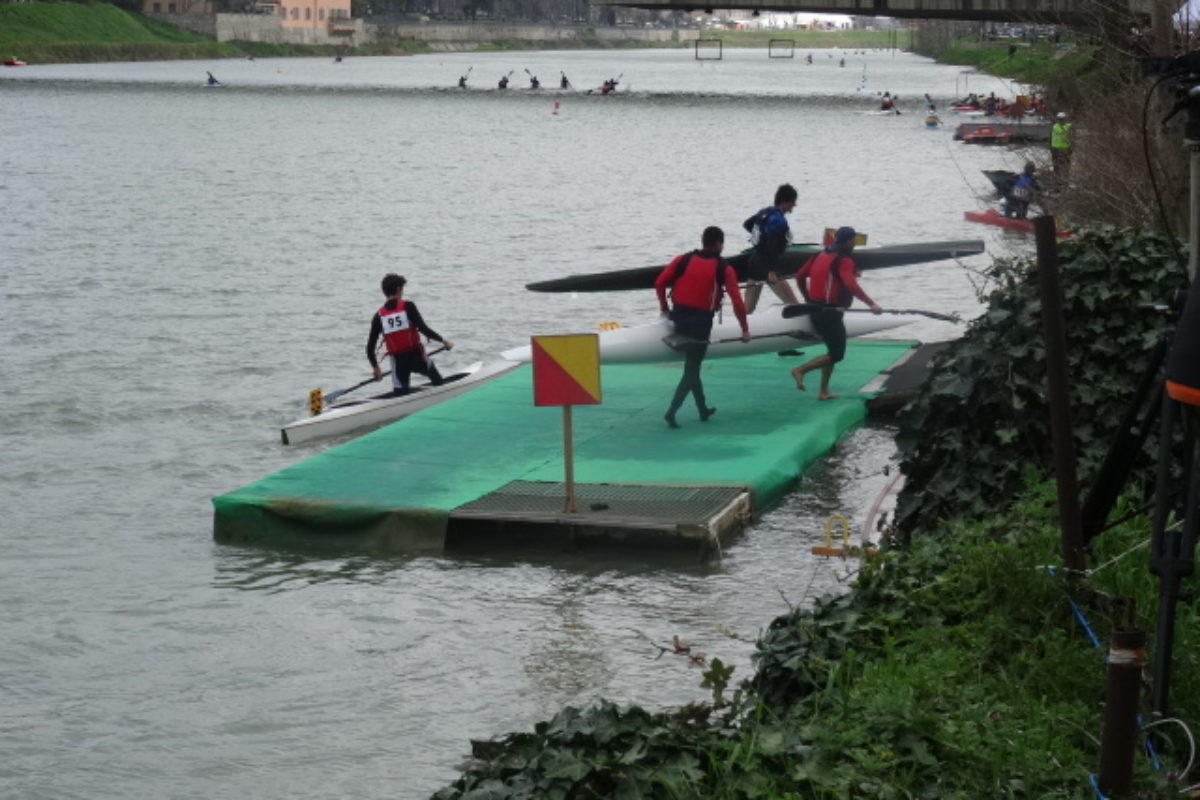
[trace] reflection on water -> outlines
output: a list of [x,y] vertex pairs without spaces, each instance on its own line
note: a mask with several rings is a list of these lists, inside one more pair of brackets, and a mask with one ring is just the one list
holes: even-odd
[[[300,414],[309,388],[361,381],[365,336],[383,272],[402,271],[429,322],[458,345],[441,366],[450,370],[521,342],[531,333],[556,333],[607,318],[633,324],[656,315],[653,294],[529,295],[525,282],[659,262],[695,246],[698,232],[712,223],[733,231],[787,179],[802,192],[792,224],[800,240],[844,221],[870,233],[872,244],[980,236],[961,216],[987,187],[979,169],[1018,166],[1022,154],[963,147],[911,116],[863,116],[876,90],[950,97],[959,71],[903,55],[868,54],[866,90],[858,92],[862,69],[769,61],[761,51],[731,52],[718,64],[696,64],[688,51],[463,54],[328,63],[319,59],[36,66],[0,73],[0,182],[11,201],[0,224],[6,267],[0,278],[3,498],[0,679],[7,701],[0,733],[0,783],[23,799],[139,795],[161,797],[423,797],[451,777],[471,738],[529,726],[565,705],[602,696],[659,707],[703,699],[697,671],[649,645],[676,637],[749,675],[752,636],[776,614],[840,586],[847,567],[812,557],[830,512],[862,520],[893,451],[888,429],[860,428],[713,564],[610,553],[366,556],[316,550],[268,551],[212,544],[210,499],[331,445],[279,446],[278,426]],[[866,288],[885,305],[977,313],[966,270],[948,262],[869,274]],[[628,98],[563,97],[558,117],[547,94],[431,91],[453,81],[470,62],[477,76],[525,66],[551,74],[562,68],[582,87],[623,71]],[[924,319],[899,331],[904,337],[947,339],[960,328]],[[230,88],[211,92],[191,83],[209,69]]]

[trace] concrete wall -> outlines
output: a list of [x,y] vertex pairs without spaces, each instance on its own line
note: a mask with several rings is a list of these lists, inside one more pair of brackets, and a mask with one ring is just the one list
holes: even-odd
[[[180,28],[216,38],[216,19],[214,14],[183,14],[155,13],[147,11],[145,15],[153,17]],[[163,0],[162,7],[166,7],[165,0]],[[146,4],[151,7],[150,3]]]
[[505,40],[528,41],[555,41],[581,39],[590,30],[600,40],[630,40],[650,42],[669,42],[675,40],[673,34],[678,34],[678,41],[689,41],[697,37],[699,31],[683,29],[678,30],[650,28],[596,27],[487,23],[439,24],[405,24],[367,23],[366,30],[367,41],[396,41],[402,39],[410,39],[428,42],[481,42]]
[[352,20],[354,28],[353,34],[346,31],[330,32],[326,27],[283,27],[280,17],[269,14],[242,14],[222,13],[215,15],[216,39],[221,42],[234,40],[294,44],[341,44],[347,41],[358,43],[364,41],[364,26],[362,20]]
[[286,27],[278,15],[221,13],[215,15],[152,15],[182,27],[212,35],[219,41],[252,41],[294,44],[330,44],[380,42],[394,42],[407,39],[445,45],[506,40],[547,42],[582,39],[588,36],[607,41],[625,40],[651,42],[691,41],[700,34],[696,29],[668,29],[620,27],[597,27],[514,24],[396,24],[365,22],[360,19],[351,20],[353,33],[343,30],[331,32],[323,24],[319,27]]

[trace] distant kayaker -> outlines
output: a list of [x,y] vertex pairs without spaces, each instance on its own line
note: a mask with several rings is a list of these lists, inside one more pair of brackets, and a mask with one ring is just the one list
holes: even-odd
[[534,75],[530,75],[530,89],[540,89],[540,80]]
[[1004,206],[1004,217],[1026,219],[1030,203],[1035,197],[1041,188],[1036,176],[1035,165],[1031,162],[1026,162],[1022,173],[1017,176],[1005,197]]
[[818,399],[825,400],[839,397],[829,391],[829,382],[836,364],[844,358],[847,336],[843,318],[843,309],[848,308],[856,296],[876,314],[882,313],[882,308],[875,303],[857,283],[856,265],[850,257],[855,245],[856,231],[847,225],[835,231],[834,242],[822,252],[809,259],[796,275],[796,281],[807,302],[818,306],[809,314],[814,329],[826,344],[827,353],[793,369],[791,373],[799,390],[805,390],[804,376],[814,369],[821,369],[821,381]]
[[386,274],[382,280],[381,288],[387,300],[372,319],[366,352],[376,380],[381,380],[383,372],[377,361],[375,350],[379,337],[383,337],[387,353],[391,357],[394,394],[406,394],[409,390],[411,372],[427,375],[432,385],[441,385],[443,380],[435,365],[426,357],[421,335],[442,343],[448,351],[454,345],[427,326],[414,302],[402,300],[406,278],[396,274]]
[[501,77],[498,83],[498,89],[502,90],[506,90],[508,88],[509,78],[507,74]]
[[566,73],[562,71],[560,81],[560,89],[566,90],[572,88],[569,80],[565,74]]
[[[724,246],[724,234],[720,228],[712,226],[702,232],[702,248],[676,257],[666,266],[655,281],[655,288],[662,314],[672,321],[675,334],[694,341],[684,346],[685,360],[683,373],[664,418],[671,429],[679,427],[675,415],[689,394],[693,394],[701,422],[706,422],[715,412],[717,408],[708,406],[701,379],[700,368],[708,347],[714,315],[721,307],[722,293],[728,294],[742,331],[741,341],[751,341],[746,310],[739,290],[737,273],[720,255]],[[667,286],[672,287],[670,310],[667,301]]]
[[743,226],[750,234],[753,248],[747,268],[746,295],[747,313],[753,313],[760,298],[763,282],[769,284],[772,290],[784,303],[795,304],[797,300],[788,283],[778,275],[778,265],[792,238],[786,217],[795,207],[798,193],[791,184],[783,184],[776,189],[773,205],[762,209],[743,222]]
[[468,76],[464,75],[459,78],[457,86],[461,89],[467,89],[467,77]]
[[206,71],[207,77],[207,85],[211,86],[220,85],[220,83],[214,76],[210,71]]

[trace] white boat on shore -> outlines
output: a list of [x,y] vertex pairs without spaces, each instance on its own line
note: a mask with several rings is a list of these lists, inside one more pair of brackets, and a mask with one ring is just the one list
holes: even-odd
[[[784,318],[782,305],[758,310],[749,317],[751,341],[742,343],[740,328],[734,315],[727,311],[723,320],[713,326],[706,358],[724,358],[775,352],[802,344],[820,341],[808,316]],[[673,346],[673,326],[667,319],[660,319],[647,324],[605,331],[599,334],[600,360],[605,364],[666,362],[683,360],[684,353]],[[844,315],[847,336],[851,338],[877,333],[907,324],[909,320],[903,318],[853,313]],[[526,345],[502,352],[500,356],[510,361],[525,362],[530,360],[530,346]]]
[[448,376],[443,384],[436,386],[426,383],[413,386],[409,393],[397,396],[389,394],[358,400],[349,399],[335,403],[314,416],[304,417],[281,428],[282,444],[297,444],[322,437],[341,434],[369,426],[391,422],[459,395],[491,379],[507,373],[521,365],[509,360],[496,360],[488,363],[475,362],[459,373]]

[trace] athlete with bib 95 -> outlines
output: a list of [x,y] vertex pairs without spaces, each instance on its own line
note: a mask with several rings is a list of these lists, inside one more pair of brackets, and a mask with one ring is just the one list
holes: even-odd
[[382,279],[381,288],[387,300],[372,319],[366,352],[373,369],[375,380],[381,380],[383,373],[374,352],[379,336],[383,337],[387,352],[391,358],[394,395],[408,393],[411,373],[415,372],[427,376],[433,385],[442,385],[443,379],[436,367],[426,356],[420,335],[442,343],[447,351],[453,348],[452,343],[427,326],[414,302],[402,300],[406,278],[396,274],[388,274]]

